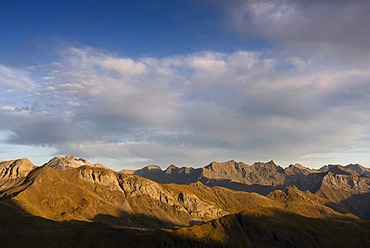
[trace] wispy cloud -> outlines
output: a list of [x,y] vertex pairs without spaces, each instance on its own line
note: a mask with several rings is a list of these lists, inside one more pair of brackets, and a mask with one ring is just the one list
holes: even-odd
[[10,92],[15,90],[29,92],[33,90],[36,86],[36,84],[30,77],[29,73],[25,71],[14,68],[11,68],[0,64],[0,84],[1,90]]

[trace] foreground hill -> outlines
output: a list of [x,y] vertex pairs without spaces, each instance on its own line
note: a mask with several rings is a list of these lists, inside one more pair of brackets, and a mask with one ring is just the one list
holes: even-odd
[[173,231],[181,238],[192,237],[193,240],[200,240],[205,242],[217,244],[224,247],[368,247],[370,244],[370,226],[369,222],[359,221],[347,221],[332,219],[317,219],[304,217],[291,212],[273,208],[257,208],[244,211],[240,213],[223,217],[198,226],[182,228]]
[[0,242],[2,247],[49,247],[53,248],[66,247],[107,247],[111,248],[118,247],[157,247],[161,248],[190,247],[244,247],[353,247],[370,247],[370,223],[363,221],[346,221],[334,219],[316,219],[304,217],[291,212],[272,208],[256,208],[230,215],[196,226],[173,229],[166,229],[148,230],[114,226],[101,223],[77,221],[57,222],[30,215],[14,207],[0,202]]

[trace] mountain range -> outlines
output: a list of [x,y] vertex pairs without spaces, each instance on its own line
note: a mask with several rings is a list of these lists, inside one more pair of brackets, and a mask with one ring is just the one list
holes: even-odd
[[171,165],[163,171],[159,166],[151,165],[138,170],[125,170],[116,172],[100,164],[93,164],[86,160],[72,156],[53,158],[42,166],[36,166],[27,159],[22,159],[0,162],[0,232],[0,243],[7,247],[36,246],[61,247],[71,246],[86,247],[256,247],[368,247],[370,243],[370,169],[358,164],[342,165],[328,165],[316,170],[296,164],[283,168],[271,161],[266,163],[259,162],[249,165],[242,162],[230,161],[220,163],[214,162],[201,168],[179,167]]

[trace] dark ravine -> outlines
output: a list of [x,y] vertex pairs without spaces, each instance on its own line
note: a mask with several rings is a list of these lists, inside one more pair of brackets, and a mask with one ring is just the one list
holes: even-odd
[[[115,172],[100,164],[91,164],[86,160],[69,156],[54,158],[39,168],[27,159],[0,162],[0,232],[6,235],[0,235],[0,243],[10,247],[18,247],[28,243],[33,246],[42,240],[42,246],[54,247],[73,246],[79,241],[82,247],[91,245],[101,247],[139,246],[144,247],[265,247],[295,247],[302,240],[310,247],[316,247],[323,243],[327,247],[345,247],[346,242],[339,237],[336,241],[330,231],[343,235],[347,234],[356,237],[354,246],[363,247],[369,244],[369,236],[370,198],[368,168],[352,164],[347,166],[331,165],[315,170],[296,164],[283,169],[272,161],[265,163],[258,162],[250,165],[240,162],[230,161],[221,163],[213,162],[202,168],[179,168],[173,165],[164,170],[157,166],[149,166],[137,171]],[[341,222],[342,228],[330,227]],[[11,243],[16,235],[23,237]],[[70,241],[61,241],[62,237],[73,239]],[[53,244],[53,240],[60,240],[59,244]]]

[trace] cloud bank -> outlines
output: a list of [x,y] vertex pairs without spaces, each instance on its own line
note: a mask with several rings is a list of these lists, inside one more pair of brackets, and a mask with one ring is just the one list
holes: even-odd
[[266,39],[275,43],[269,50],[241,50],[230,53],[223,53],[208,51],[180,56],[131,58],[90,47],[70,47],[61,51],[57,60],[38,69],[31,68],[15,69],[0,64],[0,129],[13,133],[6,137],[5,143],[53,148],[57,154],[75,154],[83,157],[114,161],[112,166],[127,165],[134,167],[150,164],[166,165],[170,163],[201,166],[213,160],[237,159],[248,162],[273,159],[285,165],[297,161],[316,168],[326,162],[355,162],[370,163],[369,157],[370,119],[368,108],[370,101],[369,35],[366,31],[370,22],[369,18],[360,2],[334,1],[277,1],[234,1],[232,5],[224,5],[229,23],[239,32],[252,37]]
[[[71,48],[63,52],[59,61],[51,64],[46,75],[39,77],[37,87],[32,79],[23,79],[24,92],[18,91],[19,85],[2,84],[3,89],[8,91],[8,97],[16,90],[15,96],[23,98],[24,106],[16,106],[2,101],[0,115],[2,129],[11,130],[14,134],[7,142],[55,147],[60,153],[90,157],[120,158],[124,160],[163,164],[174,162],[181,164],[190,163],[205,163],[213,159],[245,158],[258,159],[296,160],[310,154],[357,150],[360,143],[367,144],[369,118],[366,114],[370,95],[370,70],[351,69],[337,70],[314,70],[304,58],[294,57],[278,59],[255,52],[239,51],[228,54],[207,52],[185,56],[166,57],[161,59],[149,58],[134,59],[117,56],[90,48]],[[33,73],[25,71],[22,75]]]

